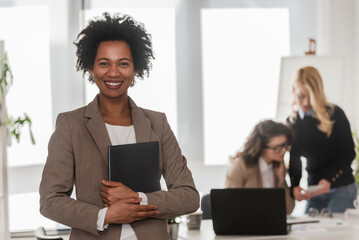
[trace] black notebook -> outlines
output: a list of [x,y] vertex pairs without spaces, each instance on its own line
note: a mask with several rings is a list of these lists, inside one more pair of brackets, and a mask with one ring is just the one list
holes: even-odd
[[161,190],[160,184],[159,161],[159,141],[154,142],[150,142],[130,144],[118,145],[108,147],[109,169],[109,180],[123,183],[134,191],[137,192],[142,192],[146,193]]

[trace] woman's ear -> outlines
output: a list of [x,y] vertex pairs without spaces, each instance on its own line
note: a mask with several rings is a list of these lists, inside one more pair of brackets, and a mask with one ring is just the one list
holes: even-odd
[[293,100],[295,104],[298,104],[296,96],[296,87],[294,84],[292,87],[292,92]]
[[296,86],[293,84],[292,89],[292,94],[295,95]]

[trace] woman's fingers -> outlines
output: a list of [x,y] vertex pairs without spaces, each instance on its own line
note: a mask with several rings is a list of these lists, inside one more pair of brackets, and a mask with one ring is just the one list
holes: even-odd
[[123,185],[121,182],[109,181],[103,179],[102,182],[102,184],[108,187],[115,187]]
[[304,200],[309,200],[312,196],[306,192],[306,191],[301,188],[301,187],[298,186],[293,188],[293,193],[295,200],[301,201]]
[[153,205],[139,205],[142,199],[140,198],[128,198],[130,199],[125,199],[117,201],[116,203],[110,206],[106,213],[105,223],[129,223],[140,220],[145,219],[156,215],[160,212],[157,210],[157,206]]

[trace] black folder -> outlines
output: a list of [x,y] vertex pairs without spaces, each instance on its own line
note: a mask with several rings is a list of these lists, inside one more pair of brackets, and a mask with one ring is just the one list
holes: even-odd
[[161,190],[160,182],[159,163],[159,142],[150,142],[120,145],[108,146],[109,170],[109,180],[123,183],[134,191],[147,193]]

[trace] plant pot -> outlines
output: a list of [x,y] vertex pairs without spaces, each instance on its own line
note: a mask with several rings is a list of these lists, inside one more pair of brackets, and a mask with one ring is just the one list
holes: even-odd
[[179,223],[174,223],[170,224],[167,224],[167,229],[171,240],[177,240],[178,236],[179,227]]

